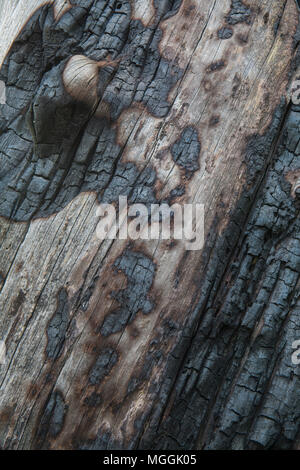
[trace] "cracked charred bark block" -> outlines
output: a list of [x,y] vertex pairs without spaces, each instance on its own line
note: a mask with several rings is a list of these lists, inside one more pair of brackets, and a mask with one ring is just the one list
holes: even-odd
[[[300,268],[299,209],[300,167],[300,106],[291,101],[291,83],[299,77],[299,5],[295,0],[210,1],[197,0],[4,0],[0,5],[0,244],[0,339],[7,355],[0,365],[0,446],[4,449],[299,449],[300,441],[299,369],[292,363],[293,343],[300,338],[299,274]],[[127,196],[130,203],[200,203],[205,205],[205,245],[201,251],[188,251],[181,240],[99,240],[96,235],[100,203],[113,203],[118,211],[119,196]]]

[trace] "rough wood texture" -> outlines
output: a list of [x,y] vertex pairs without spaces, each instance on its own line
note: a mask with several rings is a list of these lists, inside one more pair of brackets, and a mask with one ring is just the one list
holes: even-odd
[[[0,105],[1,324],[0,339],[6,342],[7,360],[1,365],[0,446],[6,449],[122,449],[140,448],[204,449],[299,448],[299,371],[291,364],[292,342],[300,338],[299,295],[300,248],[299,241],[299,148],[300,108],[291,104],[288,89],[298,63],[298,10],[295,0],[148,0],[73,0],[48,2],[28,18],[29,10],[10,30],[12,45],[4,43],[5,56],[0,77],[6,84],[7,105]],[[95,234],[99,202],[117,202],[119,195],[127,195],[131,202],[199,202],[206,206],[206,244],[201,252],[187,252],[183,243],[108,241],[100,243]],[[45,2],[31,2],[31,12]],[[21,12],[26,0],[14,1]]]

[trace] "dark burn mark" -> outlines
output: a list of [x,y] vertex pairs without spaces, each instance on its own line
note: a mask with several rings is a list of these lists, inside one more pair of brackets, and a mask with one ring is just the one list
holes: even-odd
[[157,13],[158,17],[163,19],[164,20],[165,20],[177,14],[181,6],[182,2],[182,0],[153,0]]
[[108,348],[101,351],[98,357],[89,374],[89,382],[93,385],[100,384],[103,379],[108,376],[112,369],[118,361],[118,354],[113,348]]
[[140,174],[135,164],[131,163],[124,164],[120,163],[114,173],[103,195],[102,201],[106,203],[111,203],[118,200],[119,195],[125,196],[126,195],[131,203],[140,203],[149,204],[157,202],[154,191],[154,187],[156,179],[156,172],[150,167],[146,167]]
[[141,369],[139,374],[131,377],[128,384],[126,393],[126,397],[131,394],[135,392],[144,382],[148,381],[151,375],[153,368],[158,365],[164,354],[159,350],[154,350],[148,352],[143,362],[143,365]]
[[84,404],[89,407],[94,408],[95,408],[99,407],[102,402],[102,398],[101,395],[95,392],[88,396],[84,399]]
[[[142,365],[137,367],[134,373],[131,377],[128,384],[126,395],[126,397],[136,392],[144,383],[149,381],[154,367],[160,368],[159,367],[164,358],[164,354],[161,345],[166,343],[169,339],[177,334],[180,326],[169,317],[163,321],[162,327],[158,330],[156,335],[150,343],[150,347],[142,361]],[[151,382],[151,388],[154,390],[157,384]],[[161,312],[162,317],[165,312]]]
[[138,312],[142,311],[144,315],[150,314],[154,307],[153,302],[150,300],[149,293],[153,283],[155,272],[155,266],[152,260],[141,252],[137,252],[127,249],[114,263],[115,269],[124,273],[127,279],[127,285],[126,289],[111,293],[113,297],[121,306],[107,315],[101,328],[101,335],[106,336],[122,331],[128,324],[133,322]]
[[169,197],[165,200],[167,201],[163,201],[171,206],[173,203],[178,202],[178,199],[185,195],[186,190],[184,185],[179,185],[173,189],[170,193]]
[[19,262],[16,266],[16,272],[17,272],[19,273],[22,269],[24,266],[24,262]]
[[57,298],[57,309],[50,321],[47,328],[47,335],[48,341],[46,351],[48,358],[55,360],[59,357],[62,351],[64,343],[69,320],[69,304],[67,291],[63,287],[59,292]]
[[239,34],[235,37],[237,38],[237,41],[240,45],[245,46],[243,45],[247,44],[249,38],[248,34]]
[[36,448],[38,449],[47,448],[49,445],[49,439],[57,437],[59,435],[63,428],[65,417],[67,410],[63,396],[61,392],[56,391],[51,394],[46,403],[45,407],[38,425],[36,436]]
[[35,399],[39,393],[40,389],[39,384],[35,383],[31,383],[28,389],[27,396],[31,399]]
[[121,442],[116,440],[113,436],[111,432],[100,428],[98,431],[97,436],[93,439],[87,439],[85,435],[82,440],[78,444],[74,442],[74,448],[80,450],[92,450],[97,451],[110,449],[108,450],[122,450],[124,447]]
[[229,13],[226,17],[226,22],[231,25],[235,25],[236,24],[246,22],[244,23],[250,24],[251,20],[252,12],[250,8],[243,2],[239,0],[232,0],[231,5],[231,9]]
[[85,291],[81,297],[82,292],[81,289],[78,296],[79,302],[79,306],[82,311],[85,312],[88,310],[89,303],[92,296],[95,290],[96,284],[99,279],[99,277],[97,274],[92,280],[90,285],[89,286]]
[[189,251],[185,251],[179,263],[176,271],[174,277],[174,288],[177,289],[184,275],[186,265],[187,265],[189,259],[190,253]]
[[171,337],[177,334],[179,327],[178,323],[174,322],[175,321],[171,318],[166,318],[163,324],[163,339],[166,340]]
[[216,115],[217,116],[213,116],[210,118],[209,125],[211,127],[215,127],[220,121],[220,117]]
[[200,156],[201,146],[198,136],[198,133],[196,129],[192,127],[187,127],[182,133],[177,141],[172,145],[171,150],[172,157],[175,163],[185,170],[186,176],[189,177],[200,168],[199,161]]
[[[274,113],[273,121],[264,135],[255,135],[249,138],[245,151],[245,161],[247,165],[247,183],[226,228],[219,239],[207,242],[207,250],[203,255],[206,276],[193,279],[200,291],[200,296],[189,316],[190,321],[179,343],[170,355],[160,405],[165,411],[158,428],[156,417],[148,419],[149,424],[140,443],[140,448],[153,448],[178,450],[200,448],[207,450],[249,449],[256,446],[266,449],[292,449],[299,435],[296,406],[298,402],[299,378],[292,371],[294,367],[290,360],[290,348],[296,331],[300,331],[299,300],[300,253],[299,232],[300,228],[299,207],[291,195],[291,184],[286,181],[285,173],[299,171],[299,151],[300,106],[288,108],[284,100]],[[257,338],[252,342],[254,330],[260,323],[262,328],[256,330]],[[286,388],[287,380],[294,380],[293,386]],[[184,363],[179,365],[177,360],[184,356]],[[212,231],[212,238],[217,231],[216,225]],[[171,390],[169,384],[175,382]]]
[[226,62],[224,60],[220,60],[210,64],[210,65],[207,70],[210,74],[210,72],[215,72],[220,70],[226,66]]
[[273,27],[274,35],[276,38],[279,29],[282,17],[281,15],[278,15],[277,20],[275,22]]
[[22,289],[20,289],[17,296],[13,302],[12,309],[10,313],[13,316],[15,316],[18,312],[26,297],[25,294]]
[[189,18],[194,10],[195,10],[195,5],[192,4],[183,9],[183,13],[186,18]]
[[269,13],[268,12],[266,13],[265,14],[263,18],[264,23],[266,26],[269,20]]
[[271,146],[274,141],[276,134],[280,129],[281,120],[284,107],[284,103],[282,99],[281,105],[277,107],[274,113],[273,120],[269,128],[268,132],[264,135],[259,135],[251,136],[248,141],[245,157],[245,161],[247,165],[247,184],[250,186],[254,184],[256,179],[265,166],[269,153]]
[[241,77],[237,74],[236,73],[233,80],[233,84],[231,97],[234,98],[238,90],[241,85]]
[[[183,74],[174,62],[170,63],[160,55],[159,46],[162,34],[159,24],[162,19],[176,13],[182,2],[176,1],[158,2],[156,23],[146,28],[141,21],[131,19],[131,8],[129,0],[122,1],[121,8],[116,9],[117,1],[97,2],[91,9],[92,0],[84,0],[84,6],[75,2],[71,10],[64,14],[60,21],[54,21],[52,6],[43,7],[30,19],[11,49],[1,69],[0,77],[7,85],[7,103],[3,108],[0,125],[0,215],[18,221],[24,221],[39,217],[45,217],[61,210],[82,191],[96,191],[100,202],[103,198],[115,200],[124,188],[133,190],[137,179],[145,186],[140,198],[146,199],[151,191],[147,170],[143,173],[133,164],[121,164],[122,148],[116,143],[116,132],[113,125],[122,112],[136,103],[142,103],[152,115],[158,117],[166,116],[170,108],[168,97],[170,91]],[[63,72],[70,57],[83,54],[95,61],[103,61],[110,58],[115,65],[101,68],[97,91],[101,112],[97,117],[89,104],[78,101],[65,90],[62,80]],[[133,194],[133,199],[138,199],[140,194]]]
[[6,407],[1,409],[0,414],[0,420],[1,424],[7,426],[14,415],[15,411],[15,406],[6,406]]
[[219,29],[217,34],[219,39],[224,40],[231,38],[233,34],[233,29],[229,27],[224,27],[220,29]]

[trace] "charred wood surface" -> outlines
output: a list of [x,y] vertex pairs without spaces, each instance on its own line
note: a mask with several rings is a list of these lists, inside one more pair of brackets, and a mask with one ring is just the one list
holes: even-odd
[[[293,342],[300,339],[299,275],[300,271],[300,133],[300,106],[291,102],[291,83],[298,78],[299,6],[295,0],[102,0],[4,1],[0,6],[1,48],[0,79],[5,85],[5,105],[0,99],[0,340],[5,342],[6,359],[0,366],[0,446],[4,449],[294,449],[300,446],[299,368],[292,363]],[[118,205],[119,196],[127,196],[130,203],[200,203],[205,205],[205,247],[200,251],[187,251],[181,241],[99,241],[96,235],[97,209],[102,202]]]

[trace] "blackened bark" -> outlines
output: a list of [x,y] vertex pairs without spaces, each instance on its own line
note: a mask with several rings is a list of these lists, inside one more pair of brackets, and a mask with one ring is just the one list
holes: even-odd
[[[298,443],[300,403],[298,395],[299,385],[299,375],[292,362],[293,343],[300,335],[299,275],[300,267],[300,242],[299,195],[295,194],[295,188],[299,183],[299,151],[300,107],[293,105],[279,109],[272,125],[265,138],[253,137],[246,150],[249,163],[249,179],[251,190],[245,191],[232,216],[232,221],[221,240],[210,254],[207,263],[206,276],[198,288],[204,293],[192,312],[192,319],[179,348],[170,360],[169,379],[173,384],[167,398],[162,395],[162,402],[167,409],[158,427],[154,417],[153,428],[147,430],[140,444],[141,448],[176,449],[192,449],[196,447],[203,449],[291,449]],[[280,137],[275,149],[271,151],[270,144],[275,136]],[[290,175],[294,184],[288,181],[286,175]]]
[[[13,43],[0,70],[0,79],[6,85],[6,104],[0,106],[1,307],[0,340],[6,341],[7,359],[1,366],[0,447],[7,449],[290,449],[299,447],[300,400],[298,396],[299,372],[292,362],[293,342],[300,339],[299,275],[300,271],[299,209],[300,167],[300,106],[293,104],[287,91],[299,64],[298,10],[295,0],[252,1],[196,2],[189,0],[152,0],[145,9],[140,0],[55,0],[35,11]],[[104,245],[95,239],[96,210],[100,203],[117,203],[119,196],[127,196],[130,203],[203,202],[206,208],[206,242],[202,251],[188,252],[178,243],[150,243],[119,241]]]

